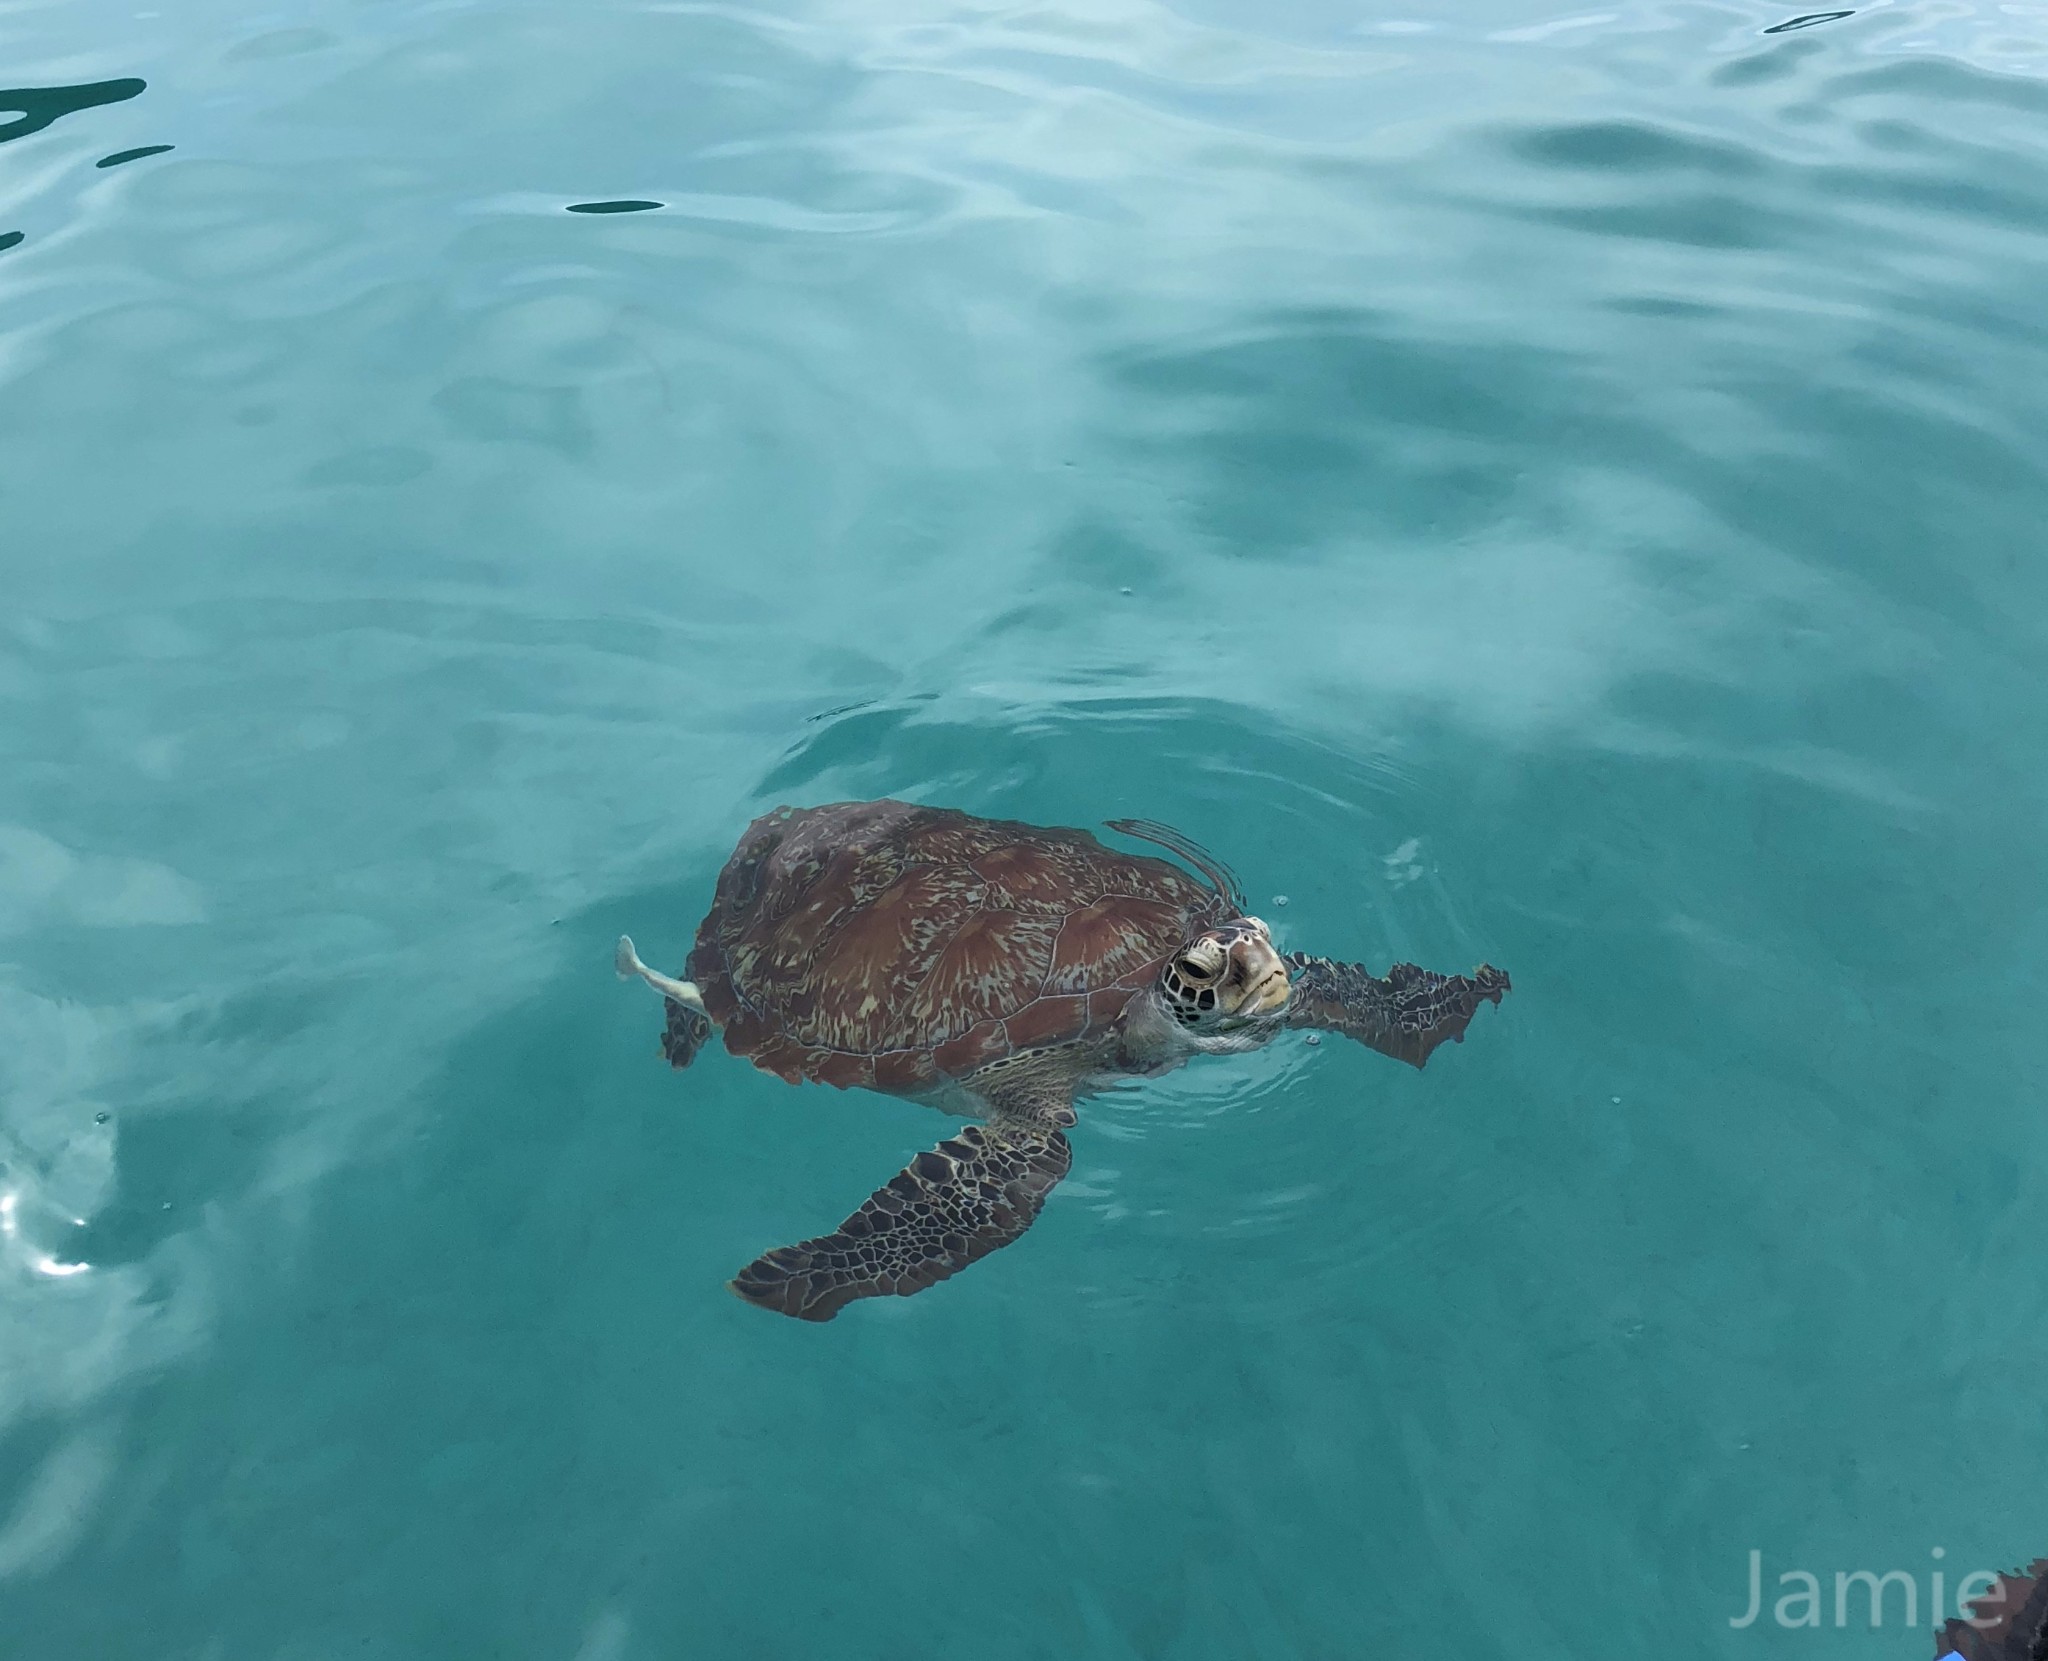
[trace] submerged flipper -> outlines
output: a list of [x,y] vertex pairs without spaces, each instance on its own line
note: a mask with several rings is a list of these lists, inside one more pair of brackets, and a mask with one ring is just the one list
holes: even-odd
[[826,1321],[853,1299],[882,1295],[908,1296],[948,1277],[984,1255],[1017,1239],[1037,1216],[1049,1191],[1066,1175],[1072,1158],[1068,1142],[1056,1129],[1004,1119],[985,1125],[968,1125],[955,1136],[918,1155],[831,1234],[771,1250],[740,1271],[730,1285],[740,1297],[762,1307],[807,1320]]
[[666,1019],[661,1052],[675,1069],[688,1066],[711,1034],[712,1024],[697,987],[692,982],[679,980],[649,968],[639,957],[630,936],[620,936],[615,953],[615,970],[621,978],[639,977],[664,997]]
[[1284,958],[1293,980],[1285,1017],[1285,1025],[1337,1031],[1381,1053],[1421,1068],[1439,1043],[1461,1040],[1481,1002],[1497,1003],[1512,986],[1506,972],[1482,965],[1471,977],[1441,975],[1406,963],[1393,966],[1385,978],[1376,977],[1361,966],[1291,953]]

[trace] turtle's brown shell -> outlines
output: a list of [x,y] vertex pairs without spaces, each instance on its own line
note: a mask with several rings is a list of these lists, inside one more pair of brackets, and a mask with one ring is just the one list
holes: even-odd
[[906,1093],[924,1091],[1006,1055],[1104,1033],[1182,941],[1231,909],[1218,891],[1162,859],[1114,852],[1084,830],[1044,828],[886,800],[773,811],[752,823],[722,872],[688,966],[731,1052],[785,1078]]

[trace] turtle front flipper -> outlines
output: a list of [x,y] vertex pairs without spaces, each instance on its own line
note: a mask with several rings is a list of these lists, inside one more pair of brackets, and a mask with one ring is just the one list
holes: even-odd
[[1049,1191],[1068,1173],[1072,1152],[1059,1131],[1018,1123],[969,1125],[932,1150],[921,1153],[830,1234],[769,1251],[741,1270],[730,1285],[746,1301],[802,1319],[825,1322],[853,1299],[882,1295],[908,1296],[954,1274],[982,1256],[1017,1239],[1034,1221]]
[[1379,1052],[1422,1068],[1439,1043],[1461,1040],[1481,1002],[1497,1002],[1512,987],[1507,973],[1482,964],[1471,977],[1442,975],[1408,963],[1394,965],[1382,979],[1361,966],[1290,953],[1284,960],[1293,978],[1284,1020],[1286,1026],[1337,1031]]

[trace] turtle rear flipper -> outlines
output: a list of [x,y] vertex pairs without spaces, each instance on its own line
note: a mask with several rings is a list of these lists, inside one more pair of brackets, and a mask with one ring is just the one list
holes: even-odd
[[856,1298],[883,1295],[908,1296],[952,1275],[980,1257],[1019,1238],[1037,1216],[1049,1191],[1068,1173],[1071,1148],[1061,1133],[1032,1124],[969,1125],[934,1149],[919,1154],[831,1234],[771,1250],[740,1271],[731,1283],[732,1291],[751,1303],[802,1319],[825,1322]]
[[630,936],[621,935],[615,950],[615,970],[621,979],[640,978],[663,996],[666,1016],[662,1045],[662,1054],[677,1070],[689,1065],[710,1035],[713,1026],[698,989],[693,982],[680,980],[651,969],[640,958]]
[[680,1069],[688,1066],[712,1033],[712,1024],[708,1016],[698,1009],[671,998],[665,1001],[665,1024],[661,1045],[663,1054],[673,1068]]
[[1360,966],[1292,953],[1284,959],[1293,978],[1284,1024],[1337,1031],[1383,1054],[1422,1068],[1439,1043],[1460,1040],[1482,1001],[1497,1003],[1512,986],[1507,973],[1482,964],[1472,977],[1448,976],[1405,963],[1394,965],[1382,979]]

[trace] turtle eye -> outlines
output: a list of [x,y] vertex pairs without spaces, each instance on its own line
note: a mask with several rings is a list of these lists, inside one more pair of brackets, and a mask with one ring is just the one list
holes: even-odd
[[1211,941],[1202,941],[1181,956],[1174,967],[1183,978],[1195,986],[1206,986],[1215,981],[1227,962],[1226,955]]

